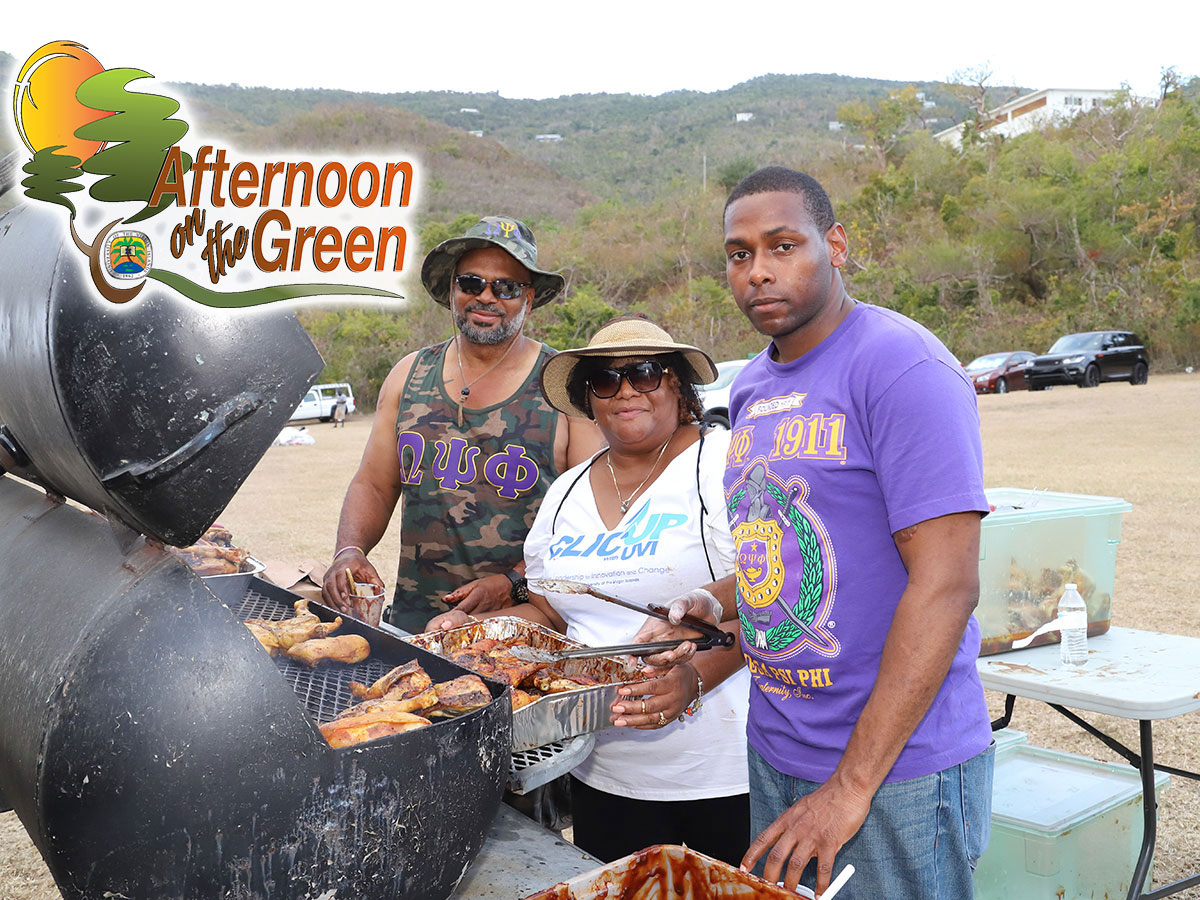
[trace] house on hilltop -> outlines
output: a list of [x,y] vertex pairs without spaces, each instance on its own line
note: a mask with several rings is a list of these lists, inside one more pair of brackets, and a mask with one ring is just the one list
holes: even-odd
[[[1112,90],[1047,88],[1016,98],[989,111],[986,119],[980,124],[980,130],[1011,137],[1052,125],[1061,124],[1088,110],[1102,106],[1117,96],[1118,91]],[[961,146],[964,125],[961,123],[936,133],[934,137],[957,148]]]

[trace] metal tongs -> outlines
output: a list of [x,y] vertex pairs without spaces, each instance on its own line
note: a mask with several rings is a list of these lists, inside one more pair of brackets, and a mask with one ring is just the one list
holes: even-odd
[[[731,646],[736,640],[736,636],[690,614],[685,616],[680,624],[695,629],[706,637],[699,639],[686,639],[550,651],[521,647],[512,648],[513,655],[536,662],[550,662],[564,659],[627,655],[639,657],[675,648],[684,640],[692,640],[698,650]],[[588,594],[604,601],[668,622],[668,608],[656,604],[645,605],[606,594],[583,582],[560,579],[536,579],[529,582],[529,587],[535,590],[559,593]]]

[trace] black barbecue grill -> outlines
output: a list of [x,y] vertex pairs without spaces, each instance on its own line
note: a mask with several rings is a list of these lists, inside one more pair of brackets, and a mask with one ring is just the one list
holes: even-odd
[[[21,207],[0,218],[0,806],[14,808],[66,898],[190,898],[446,898],[479,850],[498,807],[510,759],[512,710],[499,685],[484,708],[416,730],[335,751],[316,728],[350,703],[346,681],[368,682],[393,666],[417,658],[437,682],[466,670],[348,618],[340,631],[366,636],[373,659],[354,668],[336,664],[305,671],[274,663],[241,622],[267,610],[250,606],[233,612],[159,543],[190,544],[216,519],[321,370],[321,360],[294,315],[282,310],[210,312],[152,285],[120,309],[96,296],[59,219]],[[291,595],[263,585],[243,602],[275,604],[275,618],[290,614]],[[64,501],[71,497],[103,517]]]

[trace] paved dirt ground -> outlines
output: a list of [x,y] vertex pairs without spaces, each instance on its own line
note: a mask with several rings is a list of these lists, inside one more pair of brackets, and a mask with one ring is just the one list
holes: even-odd
[[[1122,497],[1131,502],[1134,510],[1125,517],[1117,559],[1113,624],[1200,637],[1200,606],[1190,594],[1200,582],[1200,452],[1200,375],[1154,376],[1145,388],[1113,383],[1088,391],[1065,386],[1046,392],[980,397],[987,485],[1028,488]],[[220,519],[259,559],[327,560],[332,552],[341,497],[354,471],[371,422],[363,417],[352,417],[344,429],[312,424],[316,446],[271,448]],[[1155,883],[1173,880],[1200,869],[1200,783],[1174,778],[1162,798]],[[58,894],[43,862],[14,813],[0,814],[0,900],[53,900]],[[1028,733],[1031,743],[1111,761],[1120,761],[1111,751],[1047,708],[1026,700],[1017,704],[1013,726]],[[1158,761],[1200,772],[1200,714],[1159,723],[1154,730]],[[394,528],[372,556],[386,581],[394,577],[399,536]],[[1131,746],[1137,746],[1137,724],[1096,715],[1095,722]],[[1002,696],[988,694],[994,715],[1002,710]],[[1182,900],[1200,900],[1200,887],[1177,895]]]

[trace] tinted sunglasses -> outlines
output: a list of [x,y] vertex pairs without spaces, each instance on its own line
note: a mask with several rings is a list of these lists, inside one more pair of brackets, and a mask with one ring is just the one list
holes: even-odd
[[532,286],[528,283],[523,283],[508,279],[499,279],[492,281],[488,281],[477,275],[456,275],[455,281],[461,291],[468,295],[475,296],[481,295],[486,287],[491,286],[492,292],[497,299],[508,300],[516,299],[521,296],[524,288]]
[[665,368],[657,362],[651,360],[633,363],[617,368],[604,368],[594,371],[589,377],[588,381],[591,392],[599,399],[608,399],[614,397],[619,392],[622,379],[626,380],[634,390],[640,393],[649,393],[659,389]]

